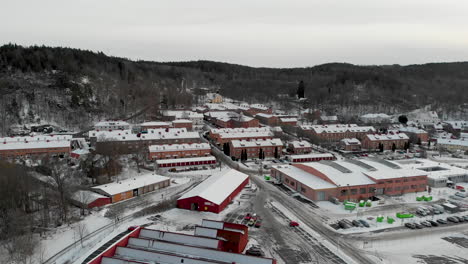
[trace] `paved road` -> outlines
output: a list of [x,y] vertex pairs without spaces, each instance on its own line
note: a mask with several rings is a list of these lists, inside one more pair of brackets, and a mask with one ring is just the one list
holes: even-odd
[[[323,239],[327,240],[349,257],[354,260],[355,263],[364,264],[374,264],[375,262],[362,253],[357,250],[352,244],[345,239],[344,235],[336,233],[325,227],[320,215],[318,215],[308,206],[283,192],[279,191],[276,187],[264,181],[258,174],[258,170],[250,170],[238,165],[223,154],[220,150],[213,148],[213,154],[224,161],[227,165],[250,175],[250,179],[259,187],[260,191],[265,192],[265,199],[272,199],[294,213],[295,217],[319,234]],[[321,252],[311,251],[317,253]]]

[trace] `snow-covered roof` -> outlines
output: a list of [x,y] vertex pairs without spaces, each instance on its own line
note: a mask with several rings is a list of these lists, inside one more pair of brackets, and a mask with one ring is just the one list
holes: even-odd
[[300,141],[297,140],[289,142],[289,145],[292,145],[294,149],[301,148],[310,148],[312,147],[311,143],[310,143],[307,141]]
[[397,166],[393,167],[386,166],[385,163],[378,162],[370,159],[361,159],[359,161],[375,169],[375,171],[373,170],[364,171],[364,175],[365,174],[377,180],[383,179],[402,178],[408,177],[425,176],[427,175],[427,173],[409,168],[405,168],[398,165],[400,164],[393,163],[390,161],[385,161],[391,164],[395,164]]
[[341,140],[344,144],[349,145],[357,145],[361,144],[361,143],[358,139],[354,138],[345,138]]
[[268,107],[262,104],[251,104],[250,107],[251,108],[262,110],[268,110]]
[[269,132],[271,131],[270,128],[266,127],[251,127],[247,128],[227,128],[211,129],[210,132],[211,134],[228,133],[238,133],[257,132]]
[[233,138],[251,138],[266,137],[264,138],[270,137],[272,136],[272,132],[261,131],[259,132],[246,132],[228,133],[219,133],[219,137],[222,138],[226,139]]
[[361,118],[368,119],[376,118],[385,119],[390,119],[390,116],[384,113],[370,113],[368,114],[362,115]]
[[468,175],[468,170],[453,166],[445,163],[433,161],[426,159],[409,159],[411,160],[406,160],[394,161],[399,164],[403,167],[420,171],[422,173],[426,174],[429,178],[436,179],[445,179],[449,177],[455,176]]
[[273,116],[274,115],[263,113],[259,113],[254,116],[258,117],[257,116],[259,117],[266,118],[272,118]]
[[93,126],[96,127],[127,127],[127,128],[131,125],[127,122],[123,121],[100,121]]
[[98,142],[105,141],[122,141],[145,140],[170,139],[194,139],[199,138],[199,134],[196,132],[188,132],[186,128],[159,128],[157,129],[148,129],[147,133],[142,133],[136,134],[129,130],[103,131],[99,131],[95,130],[89,131],[89,138],[96,137]]
[[212,202],[218,205],[222,203],[227,197],[233,193],[235,189],[239,187],[241,183],[248,179],[248,175],[238,171],[233,168],[225,173],[211,176],[191,190],[186,193],[179,198],[179,200],[194,197],[199,197]]
[[313,153],[309,154],[293,155],[289,155],[289,157],[291,160],[296,159],[305,159],[322,158],[329,158],[334,157],[332,154],[328,153]]
[[408,140],[409,138],[406,134],[402,133],[395,133],[389,132],[391,133],[383,134],[367,134],[366,136],[369,140],[373,141],[377,141],[396,140]]
[[190,120],[184,119],[179,119],[172,121],[172,123],[194,123]]
[[420,128],[411,126],[401,126],[399,129],[400,132],[414,133],[417,134],[423,134],[427,133],[426,131]]
[[164,152],[168,151],[187,150],[212,149],[208,143],[194,143],[192,144],[171,144],[153,145],[149,146],[149,152]]
[[214,161],[217,159],[213,156],[209,156],[205,157],[200,157],[184,158],[170,159],[156,160],[156,164],[160,165],[162,164],[181,163],[191,162],[200,161]]
[[107,198],[106,196],[87,190],[78,190],[71,195],[71,199],[84,204],[88,204],[99,199],[103,198]]
[[214,112],[207,112],[203,115],[210,117],[219,119],[222,118],[230,118],[237,117],[241,114],[235,113],[237,112],[225,111],[218,111]]
[[191,111],[181,110],[167,110],[163,112],[164,117],[165,116],[171,116],[175,117],[175,119],[187,118],[192,119],[201,119],[203,118],[203,114]]
[[14,137],[6,137],[0,138],[0,150],[28,149],[54,148],[61,148],[70,147],[70,143],[72,139],[72,135],[54,135],[46,136],[40,135],[42,136],[36,136]]
[[155,121],[149,121],[151,122],[146,122],[139,124],[142,126],[170,126],[170,123],[169,122]]
[[244,140],[232,140],[231,143],[235,148],[250,147],[260,147],[279,146],[283,146],[283,145],[282,141],[278,138],[273,138],[275,139],[271,139],[261,140],[263,139],[256,140],[252,140],[248,141]]
[[437,140],[437,144],[442,145],[446,145],[459,146],[468,147],[468,140],[465,140],[465,138],[458,139],[442,138],[438,138]]
[[297,122],[298,121],[297,118],[280,118],[280,121],[283,122]]
[[291,165],[275,165],[277,166],[273,166],[273,168],[287,175],[297,181],[314,189],[327,189],[334,188],[337,186],[320,178],[301,169]]
[[[339,186],[351,186],[372,184],[376,183],[369,178],[363,173],[366,169],[350,163],[342,161],[335,161],[326,164],[321,162],[301,163],[301,164],[315,169],[327,176],[332,182]],[[345,170],[341,171],[337,168],[344,168]]]
[[317,134],[324,133],[343,133],[348,131],[351,132],[366,132],[375,131],[375,128],[371,126],[359,126],[355,124],[331,124],[329,125],[303,125],[302,124],[301,129],[306,130],[314,130]]
[[321,115],[320,118],[321,120],[326,121],[337,121],[338,119],[338,117],[336,115],[330,116]]
[[170,178],[163,176],[150,173],[145,175],[137,176],[124,180],[120,181],[92,187],[94,189],[100,190],[105,193],[112,196],[113,195],[129,191],[135,189],[169,180]]

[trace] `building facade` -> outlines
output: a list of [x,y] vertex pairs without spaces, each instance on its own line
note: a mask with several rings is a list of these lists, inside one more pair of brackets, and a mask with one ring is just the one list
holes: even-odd
[[328,125],[304,125],[300,127],[304,132],[309,133],[313,136],[321,140],[329,142],[338,142],[345,138],[353,138],[362,139],[367,134],[375,132],[375,128],[370,126],[358,126],[355,124],[332,124]]
[[281,140],[277,138],[270,139],[262,140],[264,139],[246,141],[248,140],[232,140],[230,143],[230,156],[235,158],[240,159],[243,152],[247,153],[247,159],[259,159],[260,153],[264,154],[265,158],[279,158],[282,153],[283,144]]
[[156,145],[152,145],[148,147],[149,153],[149,160],[162,159],[171,159],[193,157],[200,157],[209,156],[211,152],[211,146],[207,143],[194,143],[190,144],[170,144]]
[[406,134],[397,132],[390,132],[387,134],[370,134],[366,135],[362,141],[362,148],[369,150],[378,150],[381,145],[383,145],[383,150],[392,150],[392,148],[400,149],[404,149],[409,142],[409,138]]

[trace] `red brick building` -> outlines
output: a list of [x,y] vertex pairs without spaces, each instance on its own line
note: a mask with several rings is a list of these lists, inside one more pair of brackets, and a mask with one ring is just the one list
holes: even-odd
[[375,132],[375,128],[370,126],[358,126],[355,124],[332,124],[328,125],[304,125],[300,127],[304,132],[309,133],[314,136],[321,140],[329,142],[338,142],[345,138],[353,138],[362,139],[367,134]]
[[409,142],[409,138],[406,134],[397,132],[390,132],[387,134],[370,134],[366,135],[362,141],[362,148],[369,150],[377,150],[382,143],[384,150],[391,150],[394,145],[396,149],[404,149],[405,145]]
[[417,138],[418,141],[423,142],[428,142],[429,140],[429,134],[425,130],[415,127],[401,127],[399,128],[399,132],[401,132],[407,134],[409,138],[413,137]]
[[191,144],[173,144],[153,145],[149,146],[149,153],[148,157],[150,160],[161,159],[171,159],[193,157],[198,157],[209,156],[211,152],[211,146],[207,143],[193,143]]
[[346,200],[355,200],[353,201],[365,200],[376,195],[399,195],[410,192],[418,192],[425,191],[427,184],[427,174],[417,170],[403,168],[397,164],[384,160],[374,160],[367,159],[363,160],[356,160],[336,161],[328,163],[307,163],[287,165],[278,165],[273,167],[270,174],[279,182],[292,189],[300,193],[304,196],[314,201],[326,201],[333,197],[337,198],[341,201]]
[[279,120],[279,125],[286,126],[297,126],[297,122],[298,122],[297,118],[285,117],[280,117]]
[[36,136],[14,137],[8,137],[0,138],[0,157],[7,158],[12,158],[24,156],[54,155],[68,155],[71,151],[71,145],[72,135],[50,135],[48,136]]
[[252,104],[250,105],[245,107],[242,111],[250,116],[254,116],[257,114],[261,113],[268,114],[272,114],[272,109],[262,104]]
[[183,119],[179,119],[172,121],[172,126],[175,128],[185,128],[189,131],[193,130],[193,122],[191,120]]
[[177,201],[177,207],[180,208],[189,210],[213,212],[214,213],[219,213],[227,207],[241,191],[245,187],[249,181],[249,176],[243,173],[233,169],[232,169],[223,174],[213,175],[180,197]]
[[303,141],[292,141],[288,143],[288,151],[294,154],[304,154],[311,153],[312,151],[312,145],[307,141],[301,140]]
[[247,152],[247,159],[258,159],[260,152],[264,153],[265,158],[272,158],[276,156],[279,157],[282,155],[283,144],[279,138],[273,138],[275,139],[270,139],[262,140],[264,139],[245,141],[247,140],[232,140],[230,143],[230,155],[240,160],[242,151]]
[[169,128],[171,127],[171,123],[167,122],[157,121],[152,121],[150,122],[145,122],[140,124],[141,130],[145,131],[149,129]]
[[216,142],[217,144],[222,146],[224,143],[228,143],[233,140],[245,140],[268,139],[273,139],[273,134],[269,128],[224,128],[222,129],[211,129],[209,135],[210,139]]
[[340,148],[345,151],[350,152],[354,152],[361,151],[361,141],[355,138],[345,138],[340,141]]

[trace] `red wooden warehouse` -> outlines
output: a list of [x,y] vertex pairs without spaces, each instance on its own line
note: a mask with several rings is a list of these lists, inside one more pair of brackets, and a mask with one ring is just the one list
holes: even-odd
[[210,177],[185,194],[177,200],[177,207],[182,209],[213,212],[214,213],[219,213],[232,201],[247,184],[249,181],[249,176],[234,169],[232,169],[223,174],[215,175]]

